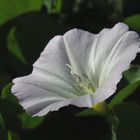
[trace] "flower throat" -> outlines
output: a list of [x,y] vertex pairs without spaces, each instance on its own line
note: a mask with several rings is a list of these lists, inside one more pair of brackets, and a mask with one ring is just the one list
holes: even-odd
[[93,94],[94,91],[95,93],[95,89],[91,84],[88,78],[85,74],[79,74],[75,72],[71,65],[67,64],[66,65],[70,68],[71,72],[69,73],[71,73],[73,77],[76,82],[78,90],[84,92],[86,94]]

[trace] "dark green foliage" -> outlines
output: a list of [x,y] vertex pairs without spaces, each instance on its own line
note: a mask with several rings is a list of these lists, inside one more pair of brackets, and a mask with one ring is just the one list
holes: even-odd
[[[0,79],[0,140],[64,140],[75,140],[73,139],[82,140],[90,139],[97,140],[140,140],[140,100],[139,90],[140,84],[139,54],[136,60],[132,63],[136,64],[130,68],[130,70],[126,71],[122,80],[115,95],[108,100],[109,111],[108,116],[102,116],[92,109],[80,108],[72,106],[65,107],[56,112],[52,112],[43,117],[32,117],[26,113],[20,105],[16,97],[11,93],[12,79],[23,75],[28,74],[32,71],[32,65],[36,60],[50,39],[56,35],[60,34],[60,35],[64,34],[67,30],[74,28],[80,28],[95,33],[99,32],[103,27],[111,27],[118,22],[124,22],[130,26],[130,29],[132,29],[139,33],[140,31],[140,9],[139,11],[140,0],[135,0],[131,1],[127,0],[0,0]],[[136,103],[127,103],[131,101]]]
[[128,103],[126,104],[122,104],[116,105],[113,109],[114,114],[116,115],[119,120],[119,125],[117,131],[117,140],[130,140],[134,139],[135,140],[139,140],[140,138],[140,133],[139,135],[140,129],[140,106],[136,105],[138,104],[132,103]]

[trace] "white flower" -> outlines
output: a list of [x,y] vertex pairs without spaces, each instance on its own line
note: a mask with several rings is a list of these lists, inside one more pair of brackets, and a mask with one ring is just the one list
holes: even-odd
[[94,34],[81,30],[77,29],[73,29],[67,32],[62,36],[56,36],[49,42],[47,46],[41,54],[40,58],[35,62],[33,66],[33,70],[31,74],[27,76],[14,79],[13,82],[12,92],[16,95],[20,103],[24,108],[27,112],[34,116],[41,116],[46,114],[50,111],[58,110],[61,107],[66,106],[70,104],[75,105],[79,107],[91,107],[96,104],[105,100],[113,94],[116,90],[117,83],[120,81],[123,72],[128,69],[131,62],[136,56],[136,55],[140,50],[140,44],[139,37],[137,33],[132,31],[128,31],[128,26],[122,23],[118,23],[111,29],[104,29],[98,34]]

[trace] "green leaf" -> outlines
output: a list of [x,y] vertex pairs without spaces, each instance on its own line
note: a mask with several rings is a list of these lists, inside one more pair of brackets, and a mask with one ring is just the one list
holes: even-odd
[[30,72],[27,71],[29,71],[29,67],[28,63],[25,58],[23,54],[23,52],[19,43],[17,39],[16,32],[17,29],[15,27],[11,29],[8,35],[7,40],[7,48],[8,52],[7,56],[9,64],[13,70],[15,72],[16,72],[17,75],[24,75]]
[[120,121],[116,118],[118,117],[116,117],[110,112],[106,117],[108,122],[110,123],[112,134],[112,140],[117,140],[116,136],[116,132],[118,128],[119,122]]
[[127,71],[124,73],[124,77],[130,82],[128,83],[132,83],[136,81],[140,80],[140,66],[136,65],[132,65],[134,66],[130,66],[132,67]]
[[[8,84],[2,89],[0,103],[0,111],[3,115],[6,120],[6,123],[8,120],[8,122],[12,121],[9,119],[13,116],[15,117],[16,115],[24,111],[21,110],[23,110],[21,106],[20,106],[17,98],[11,93],[11,89],[12,83],[10,83]],[[13,120],[12,120],[13,122],[15,121]]]
[[12,102],[17,104],[18,102],[17,98],[11,93],[11,91],[12,83],[8,83],[2,90],[1,96],[1,100],[4,100],[5,99]]
[[8,140],[20,140],[20,137],[15,133],[11,131],[8,131]]
[[12,28],[8,36],[7,41],[7,46],[8,50],[20,60],[25,64],[27,64],[27,63],[23,55],[18,43],[16,39],[15,34],[16,28]]
[[57,13],[61,12],[62,6],[62,0],[54,0],[56,1],[48,0],[43,0],[44,5],[46,6],[49,13]]
[[37,127],[41,124],[42,121],[43,123],[44,117],[32,117],[25,113],[23,113],[19,115],[18,118],[20,119],[21,123],[21,127],[24,129],[33,129]]
[[0,71],[0,90],[9,82],[11,81],[12,76],[9,71],[8,73],[6,70],[4,71]]
[[43,3],[47,8],[48,13],[51,13],[52,11],[52,0],[43,0]]
[[[23,16],[22,19],[19,20],[16,32],[16,37],[19,43],[19,45],[22,51],[25,58],[30,65],[31,66],[36,60],[39,56],[42,51],[50,39],[56,35],[61,34],[62,34],[68,30],[68,29],[64,24],[60,23],[59,22],[57,19],[55,19],[48,15],[44,15],[40,13],[30,13],[30,14]],[[33,24],[34,23],[36,24]]]
[[12,136],[10,131],[8,131],[8,140],[13,140]]
[[42,0],[0,0],[0,25],[4,24],[5,23],[11,19],[16,17],[22,14],[32,11],[40,10],[42,5]]
[[79,113],[76,114],[76,116],[89,116],[100,115],[97,111],[92,108],[87,108],[89,109],[85,109]]
[[125,104],[120,104],[113,107],[113,111],[115,115],[119,120],[120,123],[117,130],[117,140],[140,140],[140,106],[134,103],[129,103]]
[[0,115],[0,140],[7,140],[7,132],[3,118],[1,114]]
[[126,98],[132,94],[133,94],[133,93],[140,85],[140,80],[138,80],[128,85],[123,89],[119,92],[117,94],[111,101],[108,106],[110,107],[108,108],[111,108],[115,105],[123,102]]
[[62,0],[56,0],[54,7],[57,12],[60,12],[61,10],[62,4]]
[[1,99],[4,99],[10,96],[9,92],[11,89],[12,83],[10,83],[6,85],[2,90]]
[[140,14],[136,14],[138,15],[135,15],[128,17],[125,19],[124,18],[124,23],[125,23],[134,30],[140,32]]

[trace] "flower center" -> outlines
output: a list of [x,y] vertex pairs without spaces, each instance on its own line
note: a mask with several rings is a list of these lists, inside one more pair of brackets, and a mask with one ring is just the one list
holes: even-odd
[[77,85],[78,90],[83,92],[87,94],[93,94],[91,93],[95,92],[95,90],[93,86],[91,84],[89,80],[85,74],[81,74],[81,75],[75,72],[72,67],[71,65],[65,64],[70,68],[71,72],[71,73],[75,80]]
[[89,94],[95,92],[93,88],[91,88],[88,84],[88,86],[81,82],[80,84],[79,82],[79,86],[80,88],[81,89],[85,92]]

